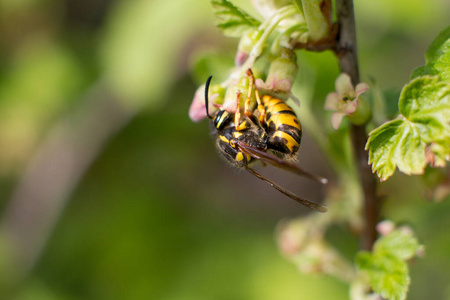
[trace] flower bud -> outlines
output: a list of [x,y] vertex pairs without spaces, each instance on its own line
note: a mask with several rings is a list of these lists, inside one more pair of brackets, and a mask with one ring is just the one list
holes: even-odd
[[[249,88],[249,79],[247,76],[243,76],[235,83],[237,84],[230,85],[226,91],[223,103],[223,109],[231,113],[236,113],[237,109],[237,105],[236,101],[240,98],[239,107],[243,107],[248,94]],[[251,104],[251,109],[253,110],[256,99],[252,98]]]
[[[251,2],[261,16],[266,20],[273,17],[278,13],[280,9],[287,6],[292,5],[292,0],[252,0]],[[287,29],[297,25],[301,23],[305,23],[304,17],[300,14],[296,14],[284,18],[279,22],[278,27],[281,32]]]
[[313,0],[301,0],[303,10],[308,28],[308,30],[311,41],[318,41],[325,38],[329,35],[330,29],[330,25],[326,17],[323,13],[321,9],[321,5],[319,1]]
[[241,66],[244,64],[253,48],[261,36],[262,32],[258,30],[253,30],[246,32],[241,38],[239,43],[237,52],[235,58],[235,62],[236,66]]
[[[189,110],[189,115],[190,119],[194,122],[198,122],[206,118],[205,95],[205,84],[202,84],[197,90],[195,94]],[[210,86],[209,91],[209,115],[214,114],[217,109],[214,105],[218,105],[222,104],[224,99],[225,89],[219,84],[215,84]]]
[[268,90],[275,93],[290,93],[292,85],[295,80],[297,73],[298,69],[297,60],[295,52],[289,49],[285,48],[281,48],[280,53],[278,57],[272,61],[266,81],[264,82],[260,79],[257,80],[256,83],[257,88],[262,89]]
[[275,14],[279,9],[283,7],[291,4],[289,0],[253,0],[251,1],[253,5],[264,18],[265,19],[269,18]]
[[348,120],[352,123],[356,125],[361,125],[366,123],[371,120],[372,115],[370,106],[366,98],[362,96],[359,96],[357,102],[356,111],[347,115]]
[[376,226],[376,230],[383,236],[385,236],[391,233],[395,228],[395,224],[393,221],[387,220],[386,220],[379,222]]

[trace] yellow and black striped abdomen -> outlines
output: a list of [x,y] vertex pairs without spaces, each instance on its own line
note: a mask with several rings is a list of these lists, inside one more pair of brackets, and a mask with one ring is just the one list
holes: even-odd
[[264,95],[262,100],[266,114],[265,120],[269,137],[268,144],[268,148],[278,151],[285,154],[294,155],[299,149],[302,134],[300,122],[291,107],[290,107],[282,100],[268,95]]

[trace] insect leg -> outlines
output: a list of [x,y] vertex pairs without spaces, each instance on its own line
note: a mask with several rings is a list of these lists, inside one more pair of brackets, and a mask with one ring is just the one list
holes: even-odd
[[[252,77],[249,76],[249,85],[247,98],[245,102],[244,113],[247,115],[245,116],[251,117],[252,113],[249,110],[249,108],[251,100],[251,96],[253,88],[254,83],[253,82]],[[251,69],[249,69],[250,71],[251,73]]]
[[240,119],[241,115],[240,110],[240,102],[242,93],[239,90],[237,93],[236,107],[235,120],[235,127],[236,131],[240,131],[246,129],[247,127],[246,123],[244,121],[241,125],[240,123]]
[[250,102],[250,96],[254,86],[255,86],[254,91],[255,91],[255,95],[258,106],[257,108],[259,112],[260,116],[260,123],[263,124],[265,123],[265,110],[260,97],[259,94],[258,90],[255,85],[255,79],[252,70],[249,68],[246,73],[249,78],[250,83],[249,86],[249,94],[247,100],[249,104]]

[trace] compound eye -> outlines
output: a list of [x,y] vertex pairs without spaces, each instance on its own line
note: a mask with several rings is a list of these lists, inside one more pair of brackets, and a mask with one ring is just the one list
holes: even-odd
[[226,111],[225,110],[221,110],[216,113],[213,123],[217,130],[219,130],[223,129],[232,118],[232,115]]

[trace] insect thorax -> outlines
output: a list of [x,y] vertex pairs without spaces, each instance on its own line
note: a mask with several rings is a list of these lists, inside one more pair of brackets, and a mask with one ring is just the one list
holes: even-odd
[[264,130],[264,129],[251,123],[247,128],[238,131],[235,127],[234,122],[230,122],[226,127],[221,130],[217,131],[217,136],[216,145],[219,152],[223,158],[238,168],[242,168],[255,160],[251,156],[240,151],[238,147],[234,142],[237,141],[241,141],[249,146],[263,151],[267,149],[267,135]]

